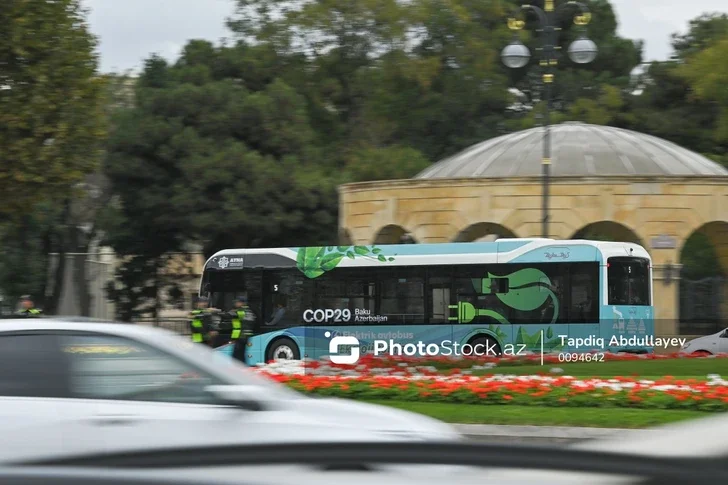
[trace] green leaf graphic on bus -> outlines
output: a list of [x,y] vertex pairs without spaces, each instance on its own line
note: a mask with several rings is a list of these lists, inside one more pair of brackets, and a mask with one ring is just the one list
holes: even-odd
[[297,257],[297,268],[307,277],[312,279],[316,278],[337,267],[344,258],[355,259],[362,257],[381,262],[394,261],[394,257],[387,257],[382,254],[382,250],[374,246],[342,246],[330,247],[316,247],[298,248]]
[[503,331],[501,327],[496,325],[491,324],[488,328],[488,330],[494,334],[499,341],[503,341],[507,336],[507,334]]
[[551,323],[555,322],[559,313],[559,303],[552,289],[552,283],[546,274],[539,270],[534,268],[526,268],[517,271],[506,276],[500,276],[489,273],[489,278],[507,278],[509,282],[508,293],[496,293],[497,298],[502,302],[513,309],[526,312],[535,310],[542,307],[550,297],[554,310]]

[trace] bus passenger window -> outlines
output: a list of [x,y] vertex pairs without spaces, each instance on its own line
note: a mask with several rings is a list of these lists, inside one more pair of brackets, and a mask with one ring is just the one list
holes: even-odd
[[279,270],[265,272],[265,285],[266,290],[263,308],[263,325],[270,327],[289,327],[299,325],[304,311],[311,305],[310,288],[313,283],[302,275],[297,269]]
[[362,312],[366,311],[370,314],[374,314],[376,310],[376,285],[372,278],[365,276],[354,275],[346,281],[346,285],[347,305],[340,308],[348,308],[354,315],[358,311]]
[[382,271],[380,278],[381,291],[380,316],[387,319],[382,321],[382,324],[425,324],[425,308],[424,279],[418,270],[409,271]]
[[646,306],[650,306],[650,288],[649,263],[646,259],[631,257],[614,257],[608,259],[607,265],[608,281],[608,305],[623,305]]
[[570,306],[568,315],[570,323],[594,323],[599,321],[598,294],[598,275],[595,268],[579,268],[575,266],[572,270],[570,282],[571,283]]

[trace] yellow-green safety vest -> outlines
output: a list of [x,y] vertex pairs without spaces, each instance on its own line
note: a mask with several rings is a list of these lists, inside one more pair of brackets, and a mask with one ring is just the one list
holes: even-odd
[[29,308],[31,309],[22,310],[20,313],[27,315],[31,315],[36,316],[41,314],[42,312],[39,310],[35,308]]
[[199,343],[203,343],[203,324],[202,320],[199,316],[204,312],[198,309],[191,312],[193,317],[191,322],[192,330],[192,338],[193,342]]
[[232,327],[231,340],[236,340],[240,338],[242,329],[242,321],[244,320],[246,313],[243,309],[236,309],[235,312],[236,317],[232,319]]

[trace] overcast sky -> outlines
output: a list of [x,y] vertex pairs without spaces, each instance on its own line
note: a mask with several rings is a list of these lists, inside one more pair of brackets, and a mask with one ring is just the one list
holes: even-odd
[[[173,60],[179,53],[181,48],[189,39],[198,38],[216,41],[230,35],[224,24],[226,17],[232,14],[235,0],[82,0],[91,9],[90,20],[92,30],[100,39],[101,71],[108,72],[139,68],[145,58],[154,52]],[[616,9],[620,26],[619,31],[623,37],[645,40],[645,60],[665,60],[672,52],[669,44],[671,32],[685,32],[689,20],[705,12],[728,12],[728,0],[610,0]]]

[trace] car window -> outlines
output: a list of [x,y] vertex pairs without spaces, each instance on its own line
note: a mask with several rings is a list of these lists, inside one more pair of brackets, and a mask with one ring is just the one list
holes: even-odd
[[68,359],[70,366],[70,389],[73,397],[82,398],[211,404],[215,403],[214,397],[205,391],[206,386],[223,384],[219,380],[184,361],[159,349],[134,340],[116,336],[99,334],[85,334],[83,335],[64,335],[60,337],[61,349]]
[[59,352],[56,338],[52,335],[34,334],[17,335],[13,334],[1,334],[0,339],[0,396],[49,397],[67,397],[69,390],[69,372]]

